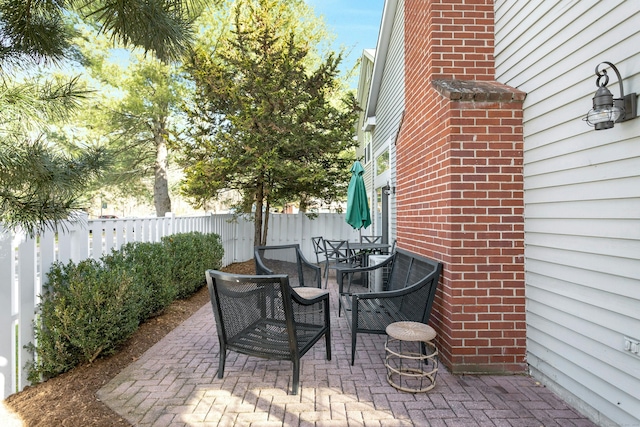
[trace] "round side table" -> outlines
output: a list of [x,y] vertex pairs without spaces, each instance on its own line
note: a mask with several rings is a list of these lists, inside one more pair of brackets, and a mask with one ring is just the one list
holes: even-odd
[[391,323],[386,329],[387,337],[385,345],[385,365],[387,369],[387,379],[390,385],[399,390],[413,393],[426,392],[435,387],[438,364],[438,351],[433,341],[437,335],[433,328],[422,323],[409,321]]

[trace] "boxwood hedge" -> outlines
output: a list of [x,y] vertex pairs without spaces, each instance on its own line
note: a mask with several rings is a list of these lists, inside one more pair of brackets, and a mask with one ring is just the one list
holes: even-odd
[[29,368],[29,380],[35,383],[44,378],[51,378],[69,370],[80,364],[92,362],[98,357],[114,353],[121,344],[133,334],[140,324],[150,317],[162,312],[175,298],[187,298],[204,285],[204,271],[210,268],[221,269],[223,250],[220,238],[217,234],[205,234],[194,232],[167,236],[158,243],[129,243],[98,260],[88,259],[78,263],[70,262],[66,264],[54,263],[48,274],[39,306],[39,314],[34,325],[35,343],[30,343],[28,347],[35,355],[34,361]]

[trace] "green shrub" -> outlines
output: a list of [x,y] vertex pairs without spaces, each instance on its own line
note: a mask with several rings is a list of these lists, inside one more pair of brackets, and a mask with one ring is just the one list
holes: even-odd
[[172,264],[172,274],[173,282],[177,290],[177,297],[183,299],[188,297],[202,287],[205,283],[205,270],[210,269],[217,269],[221,268],[223,249],[220,237],[216,234],[204,234],[196,232],[164,236],[161,241],[165,245],[168,257]]
[[48,274],[48,281],[42,296],[40,322],[33,326],[38,348],[31,348],[36,351],[37,358],[30,371],[29,379],[36,383],[41,375],[46,378],[55,376],[72,368],[78,364],[92,361],[101,355],[113,353],[118,345],[131,336],[137,328],[140,315],[140,299],[136,294],[136,288],[131,277],[122,269],[107,269],[98,261],[87,259],[75,265],[72,261],[65,265],[55,263]]
[[132,242],[124,245],[119,251],[115,251],[110,255],[102,257],[107,268],[123,268],[133,280],[142,307],[140,322],[160,313],[176,298],[177,290],[173,283],[171,275],[171,263],[167,262],[168,255],[163,244],[147,242]]
[[161,243],[130,243],[97,261],[88,259],[76,264],[70,262],[66,265],[55,263],[47,275],[48,279],[41,296],[40,313],[34,325],[35,343],[28,346],[37,357],[29,370],[29,380],[35,383],[42,377],[50,378],[67,371],[79,364],[94,361],[97,357],[114,353],[119,345],[132,335],[142,321],[165,308],[175,297],[186,298],[204,285],[204,270],[211,268],[221,269],[223,249],[219,235],[214,234],[188,233],[164,237]]

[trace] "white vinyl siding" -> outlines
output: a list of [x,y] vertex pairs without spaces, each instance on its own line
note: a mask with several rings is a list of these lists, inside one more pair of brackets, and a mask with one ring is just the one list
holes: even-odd
[[[372,139],[370,131],[365,132],[363,128],[367,120],[366,111],[366,107],[369,95],[373,70],[373,58],[370,52],[363,52],[361,59],[361,70],[358,85],[357,97],[359,105],[362,109],[360,113],[357,128],[357,134],[359,145],[356,151],[356,159],[362,159],[361,162],[365,169],[365,173],[363,177],[366,187],[370,189],[371,173],[373,163],[371,162],[372,156]],[[373,200],[369,194],[369,204],[373,215],[372,204]]]
[[[372,152],[376,152],[381,146],[389,145],[389,158],[391,174],[390,186],[394,188],[396,177],[396,162],[394,141],[399,128],[404,106],[404,0],[398,0],[393,23],[393,27],[389,44],[388,54],[385,58],[384,69],[375,113],[377,125],[374,131]],[[391,242],[396,237],[396,199],[392,193],[389,197],[389,207],[391,214],[389,221],[389,238]],[[373,175],[369,181],[372,192],[375,196],[375,190],[373,186]]]
[[[613,129],[596,131],[581,120],[590,108],[596,88],[595,66],[604,61],[614,62],[622,75],[625,93],[640,91],[640,1],[550,0],[541,1],[495,0],[496,81],[525,90],[524,118],[525,250],[527,313],[527,358],[532,374],[601,425],[640,425],[640,357],[624,350],[624,336],[640,339],[640,118],[616,125]],[[616,98],[620,95],[616,74],[611,71],[609,88]]]
[[360,74],[358,82],[357,95],[357,99],[359,106],[362,110],[359,114],[357,129],[357,136],[359,144],[356,150],[356,156],[358,159],[362,158],[362,164],[366,167],[371,157],[370,153],[371,147],[368,147],[369,153],[367,157],[367,140],[370,140],[370,133],[363,130],[367,118],[365,111],[368,99],[371,83],[371,79],[373,71],[373,61],[375,53],[375,49],[365,49],[361,57]]

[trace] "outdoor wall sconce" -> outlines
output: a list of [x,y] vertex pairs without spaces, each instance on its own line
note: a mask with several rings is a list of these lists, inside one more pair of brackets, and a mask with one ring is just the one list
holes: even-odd
[[387,181],[387,183],[382,189],[385,195],[395,195],[396,193],[396,187],[390,185],[389,181]]
[[[637,93],[632,93],[625,96],[621,75],[616,67],[612,63],[604,61],[596,66],[595,73],[597,77],[596,82],[597,90],[593,98],[593,107],[587,114],[584,120],[590,125],[595,127],[595,130],[609,129],[614,127],[614,123],[618,123],[633,119],[636,115]],[[606,87],[609,81],[606,69],[599,70],[600,66],[604,64],[610,66],[615,72],[617,76],[619,85],[620,97],[614,99],[612,94]]]

